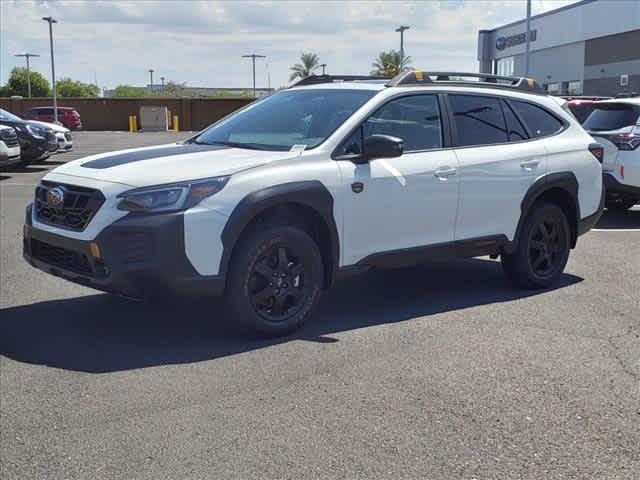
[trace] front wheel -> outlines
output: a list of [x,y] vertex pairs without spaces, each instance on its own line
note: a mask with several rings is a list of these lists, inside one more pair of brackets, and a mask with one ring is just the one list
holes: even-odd
[[234,321],[238,322],[247,330],[267,336],[278,336],[285,335],[301,327],[317,302],[320,295],[323,282],[323,265],[318,246],[308,234],[300,229],[288,226],[271,226],[260,232],[248,234],[235,249],[226,290],[226,297],[229,309]]
[[557,205],[543,203],[534,207],[525,220],[515,252],[502,255],[502,264],[507,277],[516,285],[523,288],[545,288],[554,283],[563,272],[569,257],[570,243],[570,229],[564,212]]

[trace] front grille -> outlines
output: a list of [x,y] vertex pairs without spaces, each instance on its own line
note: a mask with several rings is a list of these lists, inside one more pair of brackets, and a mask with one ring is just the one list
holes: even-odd
[[40,260],[50,265],[56,266],[75,273],[91,275],[93,271],[86,255],[85,254],[49,244],[35,239],[31,239],[31,254],[33,258]]
[[[83,187],[56,183],[43,180],[36,190],[35,203],[36,218],[44,223],[76,231],[83,231],[106,199],[99,190]],[[48,193],[54,189],[57,194],[62,194],[62,202],[55,202],[55,196]]]
[[12,129],[2,129],[0,132],[0,139],[4,142],[7,147],[14,147],[18,145],[18,137],[16,132]]

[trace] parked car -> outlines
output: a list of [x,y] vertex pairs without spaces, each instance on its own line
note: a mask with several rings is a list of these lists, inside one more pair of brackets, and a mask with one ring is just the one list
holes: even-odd
[[52,123],[49,123],[37,121],[31,121],[28,123],[42,126],[51,129],[54,133],[56,137],[57,143],[57,151],[62,152],[69,151],[73,149],[73,140],[72,135],[69,129],[63,126]]
[[36,124],[32,124],[5,110],[0,109],[0,124],[14,128],[17,133],[21,151],[21,164],[26,165],[33,162],[47,159],[51,154],[57,150],[57,140],[53,131],[49,128]]
[[322,294],[337,277],[374,268],[398,267],[454,257],[501,256],[505,273],[519,288],[547,288],[559,279],[578,238],[597,222],[603,210],[601,148],[534,80],[492,75],[411,71],[383,83],[378,78],[315,76],[239,110],[183,143],[94,155],[62,165],[44,176],[26,213],[24,257],[32,266],[83,285],[139,299],[169,290],[182,294],[208,296],[224,294],[233,319],[250,329],[268,335],[283,335],[302,326]]
[[[73,107],[58,107],[58,120],[62,125],[71,130],[77,130],[82,128],[82,124],[80,115]],[[23,118],[30,120],[35,120],[50,123],[54,122],[54,107],[36,107],[29,110],[23,114]]]
[[598,102],[594,103],[594,110],[584,122],[583,127],[599,142],[604,146],[604,157],[603,161],[604,181],[606,189],[606,205],[608,209],[625,210],[640,202],[640,98],[636,98],[618,99]]
[[20,162],[21,153],[17,132],[11,127],[0,125],[0,169],[2,169]]

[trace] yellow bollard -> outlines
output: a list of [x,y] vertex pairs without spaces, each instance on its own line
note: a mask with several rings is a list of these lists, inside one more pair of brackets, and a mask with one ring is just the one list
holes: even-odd
[[132,131],[132,117],[130,116],[128,116],[128,129],[131,134]]
[[176,115],[174,115],[172,121],[173,131],[178,132],[179,130],[179,117]]
[[132,116],[133,122],[133,131],[136,132],[138,131],[137,124],[137,116],[135,115]]

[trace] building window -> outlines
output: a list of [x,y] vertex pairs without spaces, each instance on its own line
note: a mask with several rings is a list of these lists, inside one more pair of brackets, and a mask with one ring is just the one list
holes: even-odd
[[513,76],[514,72],[514,57],[508,57],[504,58],[498,59],[497,64],[497,75],[508,76]]
[[549,83],[547,87],[547,90],[550,95],[560,95],[562,92],[562,86],[561,82],[557,82],[555,83]]
[[567,91],[568,95],[580,95],[583,93],[582,88],[582,82],[580,81],[570,81],[569,83],[568,81],[568,86]]

